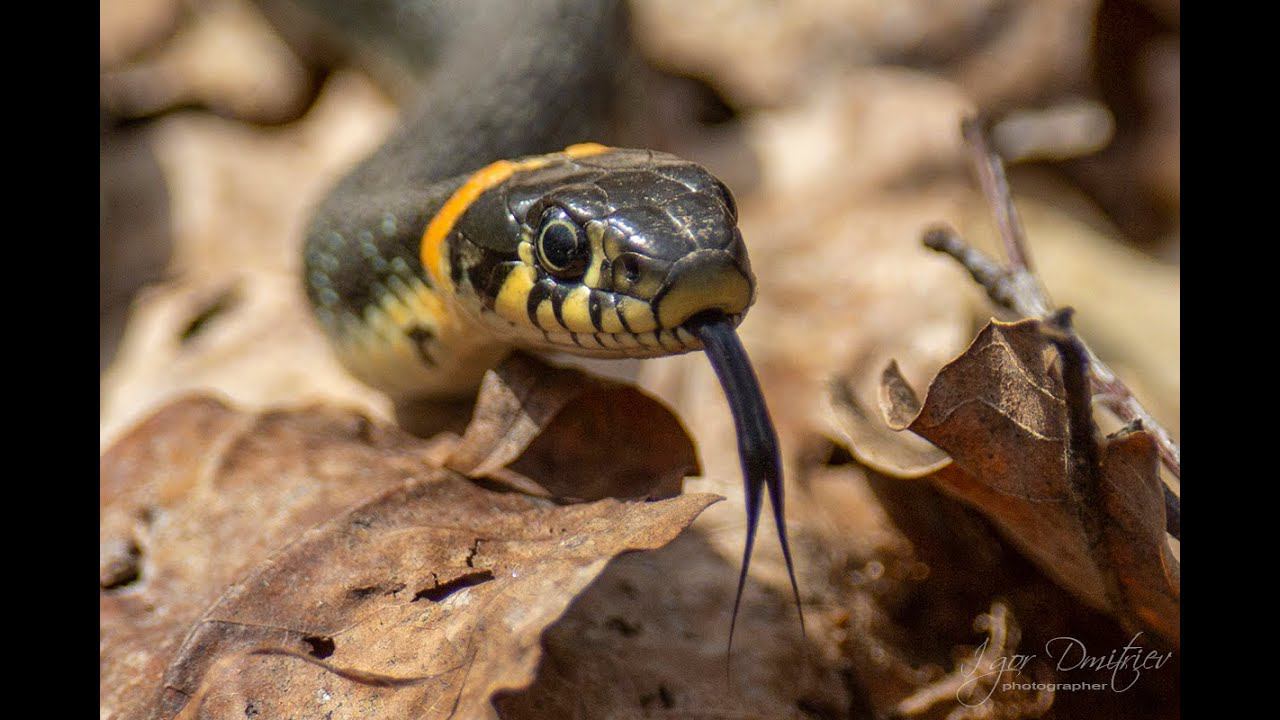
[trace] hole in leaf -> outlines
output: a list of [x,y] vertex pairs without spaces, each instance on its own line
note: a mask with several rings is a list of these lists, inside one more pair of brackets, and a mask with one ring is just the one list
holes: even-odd
[[421,590],[414,595],[414,601],[421,599],[426,599],[433,602],[439,602],[460,590],[482,584],[494,579],[493,573],[489,569],[476,572],[468,573],[445,583]]
[[330,657],[333,653],[336,647],[332,638],[323,636],[307,636],[302,639],[310,646],[309,654],[318,659],[324,659]]
[[675,703],[673,694],[664,684],[660,684],[658,690],[659,699],[664,708],[669,709],[673,708]]

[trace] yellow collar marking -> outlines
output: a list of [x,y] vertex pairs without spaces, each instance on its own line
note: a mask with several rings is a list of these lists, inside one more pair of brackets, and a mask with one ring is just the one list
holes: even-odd
[[475,172],[455,191],[428,224],[421,243],[420,258],[424,268],[432,278],[436,286],[441,288],[447,294],[452,294],[453,286],[446,264],[445,241],[457,222],[476,199],[484,193],[517,173],[541,168],[562,157],[573,158],[585,157],[609,151],[609,147],[595,143],[582,143],[569,146],[563,152],[540,156],[517,161],[499,160]]

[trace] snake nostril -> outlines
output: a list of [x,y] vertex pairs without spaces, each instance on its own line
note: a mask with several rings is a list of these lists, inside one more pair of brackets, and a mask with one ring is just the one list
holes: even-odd
[[627,281],[633,283],[639,280],[641,274],[641,270],[639,262],[634,256],[624,256],[619,261],[625,277]]

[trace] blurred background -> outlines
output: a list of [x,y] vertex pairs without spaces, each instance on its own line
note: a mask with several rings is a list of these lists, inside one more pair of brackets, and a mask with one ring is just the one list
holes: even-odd
[[[829,638],[891,618],[880,645],[851,645],[853,634],[805,657],[826,667],[882,668],[842,688],[861,687],[866,697],[813,704],[808,716],[837,717],[859,703],[886,707],[947,662],[952,646],[972,639],[972,618],[989,607],[992,575],[975,591],[963,573],[924,589],[924,541],[889,520],[873,474],[848,459],[831,424],[825,390],[840,377],[873,409],[880,372],[892,358],[917,390],[966,347],[995,310],[956,262],[921,247],[922,233],[946,222],[972,244],[998,257],[1000,245],[958,127],[962,117],[980,113],[1005,161],[1037,270],[1056,304],[1074,306],[1079,332],[1176,438],[1179,430],[1180,9],[1177,0],[631,0],[632,27],[639,54],[632,121],[640,144],[675,152],[706,165],[734,190],[759,286],[759,300],[740,329],[777,423],[793,490],[788,508],[810,592],[828,612],[815,635]],[[285,41],[268,18],[280,19],[272,0],[101,0],[101,441],[103,446],[164,401],[189,391],[213,391],[248,409],[326,402],[355,407],[380,420],[395,417],[388,400],[342,373],[310,319],[298,279],[302,233],[310,210],[332,183],[379,143],[398,118],[398,90],[358,69]],[[697,441],[706,474],[685,487],[728,495],[693,527],[733,568],[742,543],[741,491],[733,429],[706,359],[696,354],[603,369],[636,382],[674,407]],[[1052,711],[1064,717],[1176,716],[1176,675],[1154,689],[1104,698],[1062,695]],[[1009,552],[996,540],[975,541],[954,511],[914,498],[959,568]],[[1096,620],[1026,577],[1036,574],[1020,565],[1007,588],[1026,627],[1042,613],[1068,624]],[[787,588],[771,531],[763,528],[753,574],[775,591]],[[756,615],[788,619],[787,595],[752,592]],[[1028,706],[1005,716],[1040,716],[1046,709]]]

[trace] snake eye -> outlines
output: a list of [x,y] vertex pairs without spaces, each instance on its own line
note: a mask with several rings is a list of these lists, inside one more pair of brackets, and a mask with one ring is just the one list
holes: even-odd
[[544,213],[537,243],[538,256],[542,265],[552,274],[558,277],[569,278],[581,276],[587,267],[590,251],[589,244],[582,229],[560,208],[553,208]]

